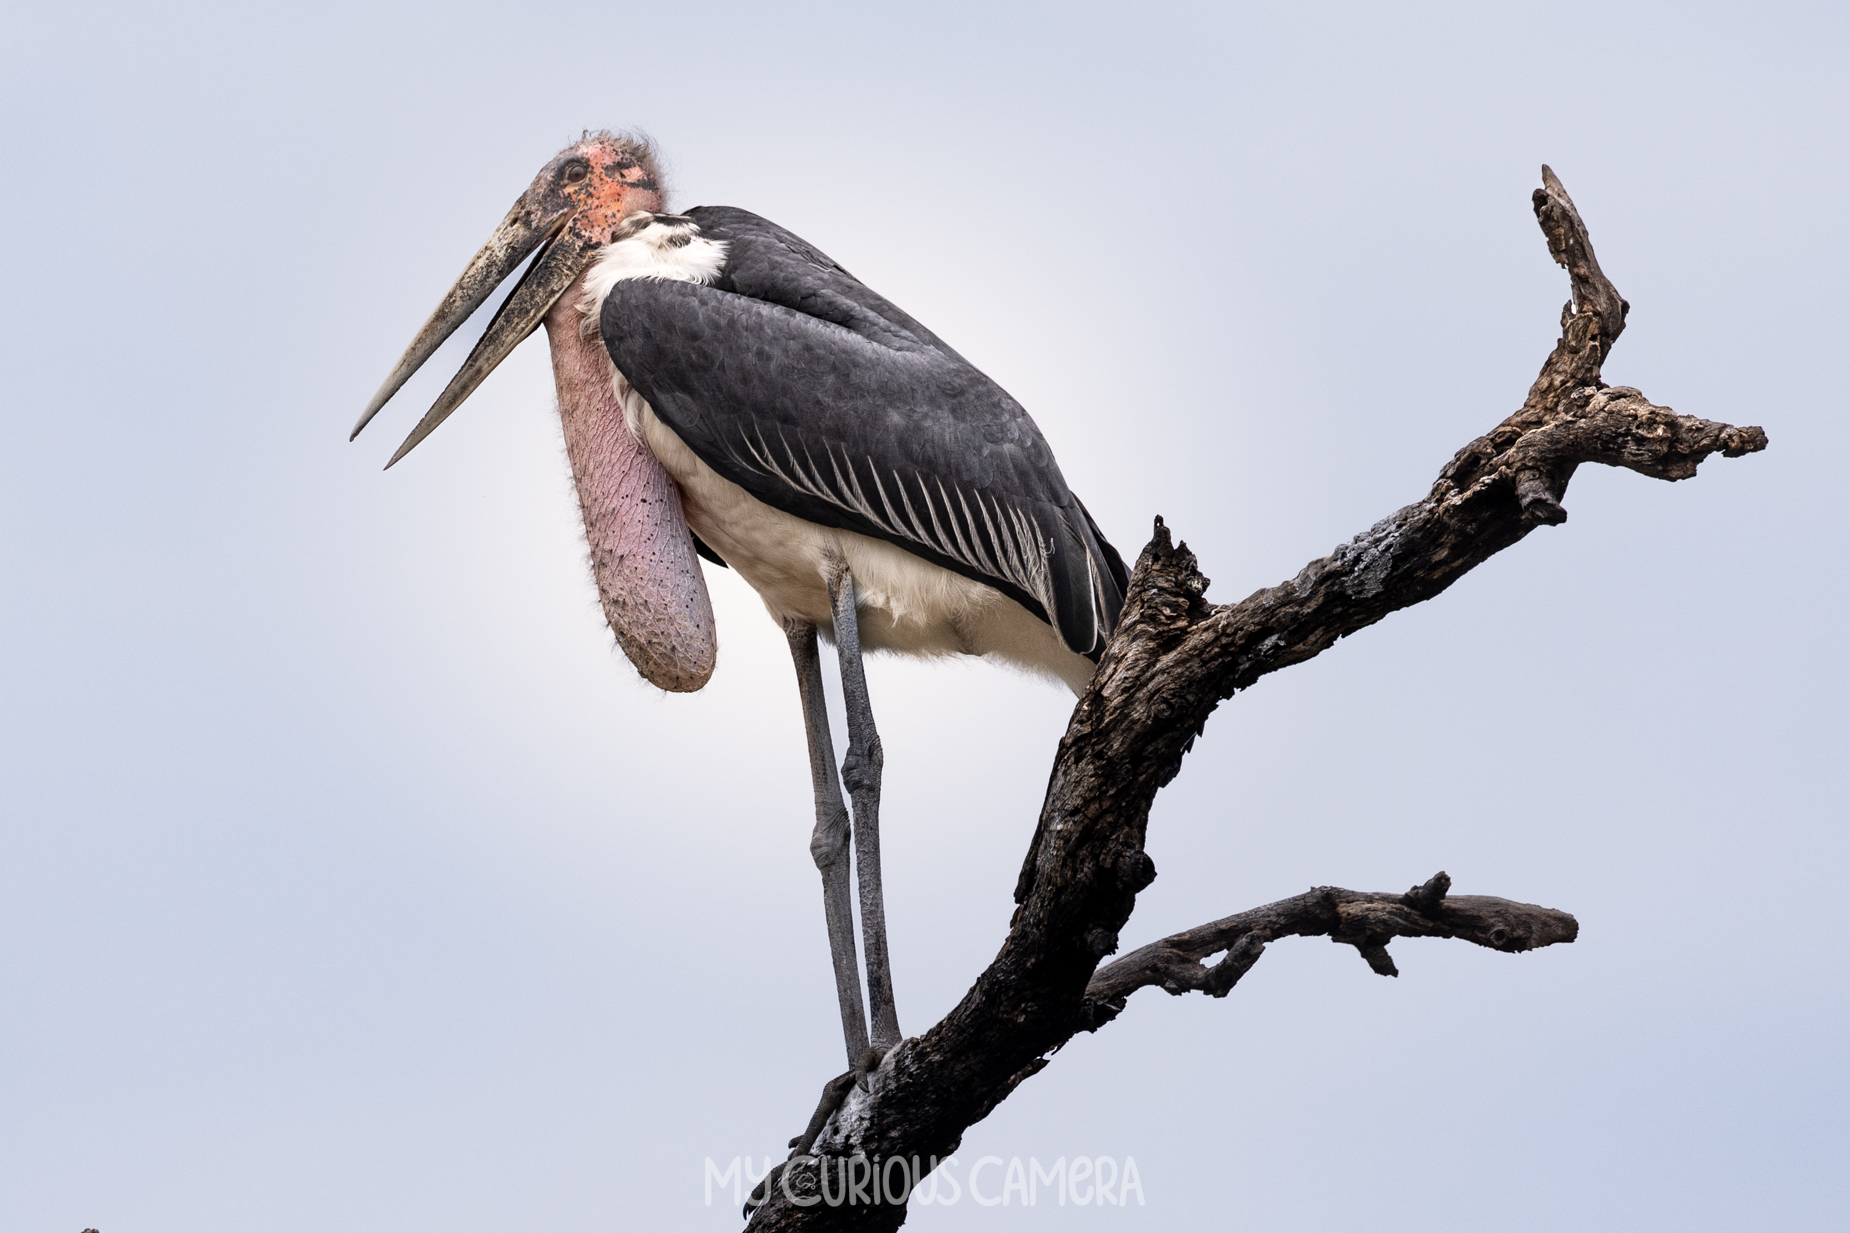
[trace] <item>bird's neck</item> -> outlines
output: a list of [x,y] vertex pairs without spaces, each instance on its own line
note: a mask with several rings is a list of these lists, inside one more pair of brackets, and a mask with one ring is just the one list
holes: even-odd
[[614,370],[599,333],[581,328],[582,276],[556,303],[545,318],[566,446],[584,520],[593,571],[605,615],[621,647],[643,676],[662,689],[681,693],[700,689],[711,674],[717,649],[712,610],[676,486],[649,449],[629,431],[613,385]]
[[612,382],[613,370],[609,355],[595,329],[588,330],[578,304],[583,294],[583,274],[560,296],[544,318],[568,451],[575,475],[583,482],[582,464],[591,464],[598,455],[607,422],[612,415],[620,426],[623,413]]

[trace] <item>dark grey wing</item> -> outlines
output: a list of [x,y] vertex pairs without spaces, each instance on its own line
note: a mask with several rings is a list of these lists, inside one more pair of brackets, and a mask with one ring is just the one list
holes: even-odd
[[1116,622],[1127,582],[1123,565],[1069,489],[1033,419],[1009,395],[923,327],[794,235],[744,210],[704,207],[689,212],[705,237],[728,243],[726,266],[712,285],[641,279],[618,282],[604,301],[600,327],[613,361],[664,422],[714,470],[768,504],[809,521],[876,537],[998,589],[1050,620],[1070,648],[1096,659]]

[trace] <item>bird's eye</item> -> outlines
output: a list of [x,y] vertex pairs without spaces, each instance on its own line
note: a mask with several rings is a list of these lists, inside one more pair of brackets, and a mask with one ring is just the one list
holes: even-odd
[[574,160],[561,169],[560,177],[563,182],[569,184],[577,184],[588,178],[590,174],[590,167],[585,162]]

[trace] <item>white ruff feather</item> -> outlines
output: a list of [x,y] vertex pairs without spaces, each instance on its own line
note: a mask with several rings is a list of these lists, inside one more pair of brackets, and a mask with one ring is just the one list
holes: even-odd
[[701,236],[699,225],[684,217],[652,215],[644,212],[626,218],[617,233],[618,238],[604,247],[586,276],[578,306],[588,326],[594,331],[606,296],[618,282],[633,279],[657,279],[707,284],[717,277],[725,264],[727,244]]

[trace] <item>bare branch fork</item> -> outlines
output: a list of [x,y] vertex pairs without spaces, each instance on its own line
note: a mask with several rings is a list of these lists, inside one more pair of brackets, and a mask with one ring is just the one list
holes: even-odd
[[1567,913],[1492,898],[1451,895],[1444,873],[1400,896],[1321,888],[1165,938],[1100,967],[1156,870],[1143,845],[1155,793],[1171,780],[1217,704],[1269,673],[1310,658],[1345,636],[1443,591],[1465,573],[1542,525],[1564,522],[1563,495],[1578,465],[1592,461],[1667,480],[1689,478],[1710,453],[1734,457],[1766,448],[1766,433],[1683,416],[1599,377],[1629,307],[1599,268],[1585,227],[1559,179],[1545,166],[1532,202],[1551,254],[1570,274],[1573,300],[1563,309],[1562,334],[1517,413],[1456,453],[1423,499],[1400,509],[1287,581],[1226,606],[1204,600],[1208,581],[1160,519],[1133,572],[1121,622],[1059,745],[1040,819],[1020,874],[1011,929],[995,958],[956,1007],[929,1031],[892,1049],[863,1091],[838,1083],[841,1106],[802,1137],[803,1154],[777,1176],[752,1218],[752,1229],[893,1229],[905,1221],[904,1203],[821,1203],[815,1157],[939,1159],[1074,1034],[1103,1027],[1145,985],[1224,996],[1275,937],[1324,934],[1355,947],[1376,973],[1396,974],[1385,943],[1402,936],[1456,937],[1506,952],[1572,941],[1578,927]]

